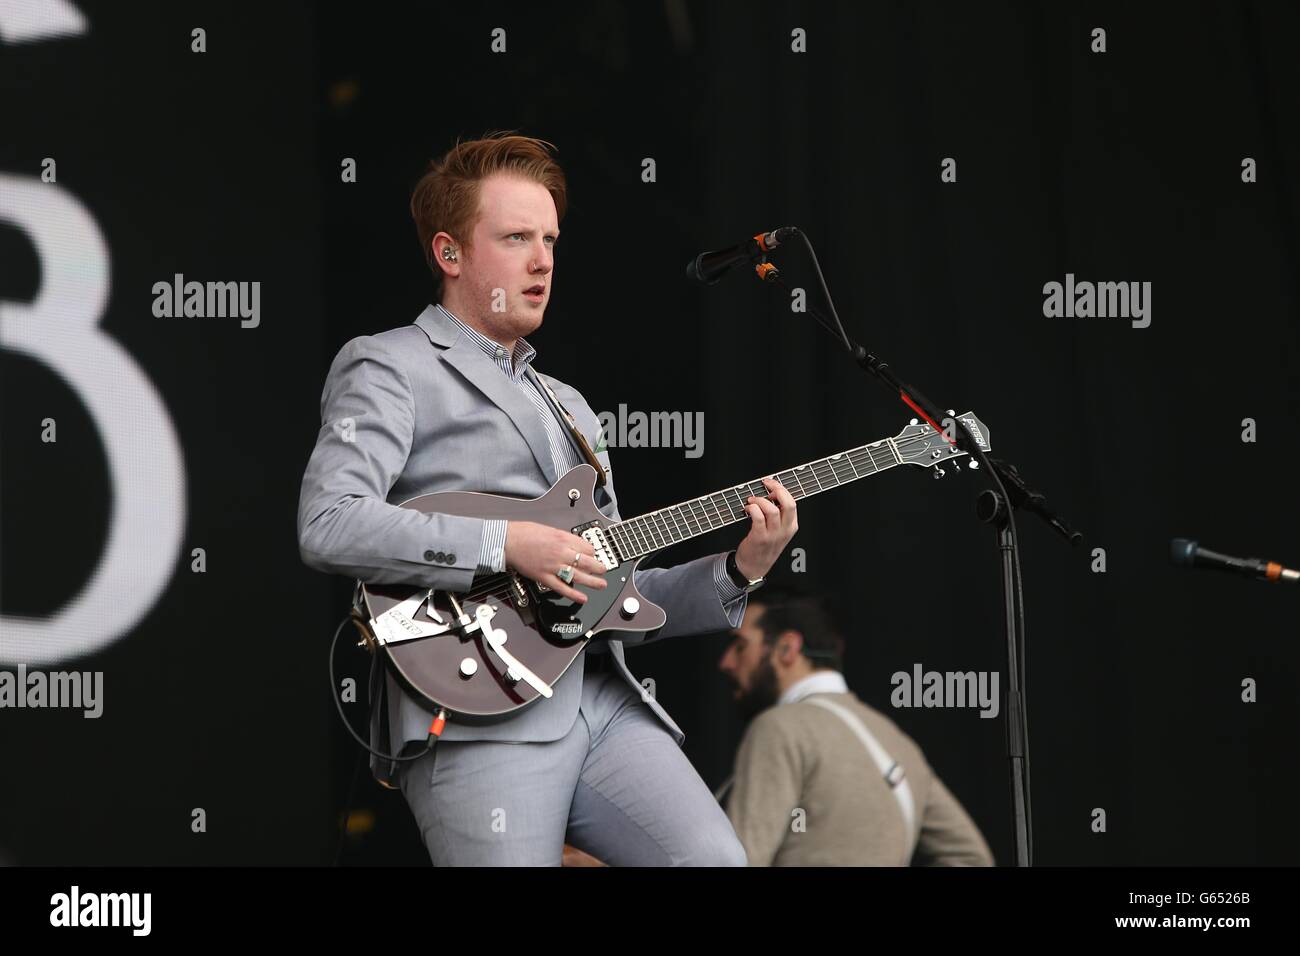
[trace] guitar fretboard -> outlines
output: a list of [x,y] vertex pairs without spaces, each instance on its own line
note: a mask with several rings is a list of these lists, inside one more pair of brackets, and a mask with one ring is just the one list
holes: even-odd
[[[606,530],[606,536],[612,539],[622,560],[631,560],[699,535],[722,528],[748,518],[744,508],[748,496],[770,497],[760,478],[611,525]],[[777,480],[798,500],[879,473],[902,463],[892,439],[885,439],[768,476]]]

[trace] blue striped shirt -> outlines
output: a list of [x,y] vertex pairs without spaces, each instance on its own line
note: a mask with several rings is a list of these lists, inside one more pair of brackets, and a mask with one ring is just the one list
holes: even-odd
[[[565,432],[567,425],[561,422],[552,411],[546,398],[525,373],[537,351],[522,337],[516,340],[512,356],[505,348],[460,320],[440,304],[436,307],[463,332],[465,336],[489,355],[500,370],[526,395],[537,411],[547,434],[552,462],[556,475],[563,475],[570,469],[585,462],[579,452],[568,439]],[[480,573],[502,573],[505,569],[504,551],[508,521],[486,518],[478,562]],[[713,578],[730,625],[738,628],[742,617],[744,605],[740,600],[746,592],[734,583],[726,572],[726,553],[715,559]]]

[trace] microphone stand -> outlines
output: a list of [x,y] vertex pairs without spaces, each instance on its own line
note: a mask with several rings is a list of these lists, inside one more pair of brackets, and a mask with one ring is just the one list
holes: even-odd
[[[976,516],[996,529],[1001,562],[1008,679],[1007,702],[1007,750],[1010,766],[1014,853],[1017,867],[1032,866],[1032,837],[1027,718],[1025,702],[1025,618],[1018,543],[1014,512],[1021,507],[1041,517],[1051,528],[1076,547],[1083,538],[1046,507],[1046,497],[1028,487],[1015,466],[986,454],[964,424],[947,432],[941,425],[941,411],[918,390],[899,379],[885,362],[848,337],[839,318],[812,245],[802,231],[792,226],[789,231],[801,239],[810,257],[834,324],[813,305],[808,310],[823,328],[839,339],[856,364],[893,392],[940,435],[956,434],[949,441],[971,456],[972,468],[982,465],[997,487],[984,490],[977,499]],[[775,266],[767,261],[765,249],[755,249],[752,258],[757,276],[765,283],[791,290]],[[960,421],[950,409],[947,421]]]

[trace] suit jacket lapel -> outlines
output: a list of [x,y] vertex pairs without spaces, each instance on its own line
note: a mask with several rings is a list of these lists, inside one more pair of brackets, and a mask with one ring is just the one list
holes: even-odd
[[507,414],[527,443],[548,484],[553,485],[558,479],[551,456],[549,440],[536,408],[515,383],[508,379],[490,357],[477,345],[465,336],[437,310],[429,308],[416,321],[435,344],[447,346],[443,359],[458,370],[470,383]]

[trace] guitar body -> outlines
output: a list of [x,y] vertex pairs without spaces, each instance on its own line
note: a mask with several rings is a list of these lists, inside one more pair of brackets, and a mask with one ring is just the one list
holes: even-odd
[[[492,609],[490,628],[505,634],[505,649],[541,681],[552,688],[596,635],[607,632],[645,632],[666,624],[666,614],[637,591],[633,574],[640,558],[603,571],[609,586],[600,591],[573,585],[589,597],[584,606],[514,574],[479,576],[466,594],[450,595],[417,587],[394,585],[361,585],[361,595],[371,624],[383,615],[427,629],[457,622],[453,598],[470,621],[477,621],[480,605]],[[376,629],[368,628],[372,643],[400,684],[431,710],[446,709],[450,718],[463,723],[489,723],[506,719],[545,695],[525,680],[519,680],[486,639],[481,627],[451,627],[439,634],[385,642],[375,639]],[[578,534],[589,529],[603,530],[611,524],[594,503],[596,471],[584,463],[573,468],[545,494],[535,499],[519,499],[473,492],[445,492],[415,497],[400,506],[423,512],[540,523]],[[399,605],[421,599],[420,606],[403,615]]]

